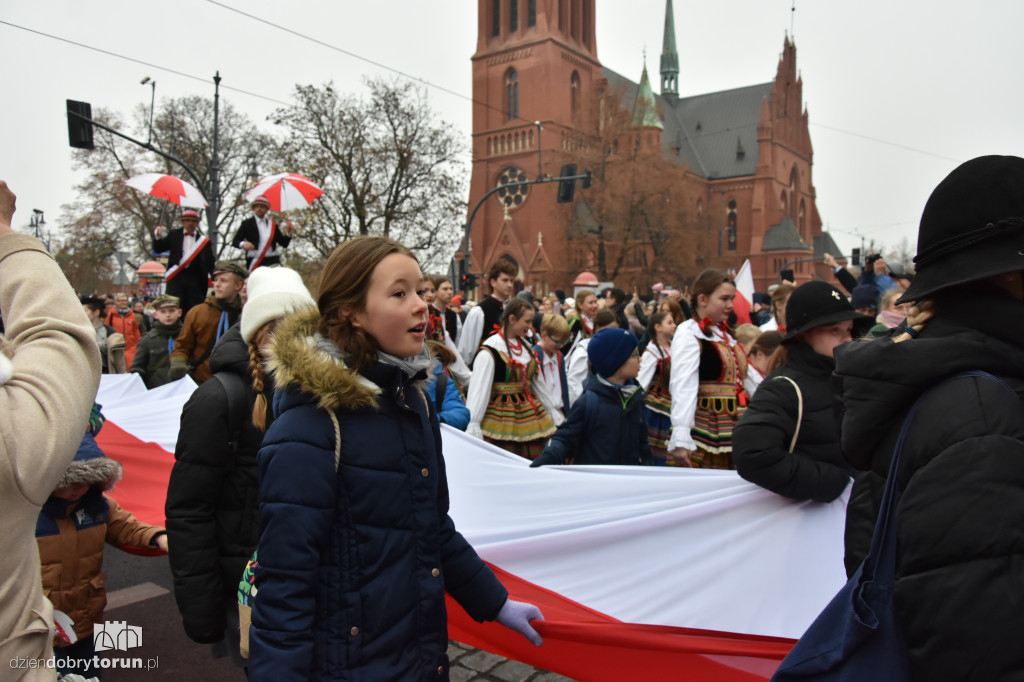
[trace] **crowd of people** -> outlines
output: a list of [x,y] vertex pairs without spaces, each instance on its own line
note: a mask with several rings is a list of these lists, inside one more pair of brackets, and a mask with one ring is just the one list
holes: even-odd
[[[288,243],[259,200],[235,240],[248,263],[212,262],[194,210],[182,212],[182,228],[154,240],[171,251],[167,293],[150,302],[75,296],[52,260],[30,237],[8,234],[15,198],[0,182],[0,305],[6,330],[0,361],[5,451],[0,466],[5,521],[0,634],[1,657],[68,658],[71,642],[54,640],[51,602],[75,617],[79,643],[88,640],[103,603],[82,605],[61,576],[87,581],[99,564],[61,546],[69,536],[90,537],[89,556],[102,556],[102,542],[169,551],[176,598],[187,636],[233,658],[255,680],[341,679],[356,669],[367,679],[447,679],[445,592],[479,621],[495,620],[540,645],[538,608],[514,600],[457,531],[449,515],[440,423],[530,460],[530,466],[589,464],[735,469],[744,478],[790,500],[832,502],[853,484],[847,513],[846,566],[852,574],[868,551],[896,437],[912,405],[920,409],[906,431],[900,489],[896,601],[914,679],[1008,679],[1024,672],[1014,635],[1020,628],[1024,513],[1024,349],[1017,324],[1024,310],[1024,158],[984,156],[957,167],[933,192],[922,213],[915,272],[872,254],[857,274],[826,253],[835,281],[783,282],[753,297],[749,323],[735,317],[736,282],[726,271],[707,269],[684,287],[651,286],[644,296],[617,288],[536,294],[521,286],[514,263],[499,259],[482,276],[486,294],[473,304],[445,276],[424,274],[412,251],[387,238],[360,237],[341,244],[324,265],[316,298],[295,272],[277,262]],[[140,524],[105,494],[121,474],[91,440],[103,419],[93,401],[100,372],[137,372],[149,388],[189,375],[199,386],[184,408],[166,503],[167,529]],[[88,509],[88,523],[67,523],[74,509]],[[994,375],[959,378],[971,369]]]

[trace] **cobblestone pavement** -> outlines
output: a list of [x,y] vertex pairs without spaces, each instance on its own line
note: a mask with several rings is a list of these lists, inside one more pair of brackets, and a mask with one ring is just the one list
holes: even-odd
[[448,655],[451,661],[450,677],[452,682],[573,682],[570,678],[529,666],[521,662],[504,658],[495,654],[449,640]]

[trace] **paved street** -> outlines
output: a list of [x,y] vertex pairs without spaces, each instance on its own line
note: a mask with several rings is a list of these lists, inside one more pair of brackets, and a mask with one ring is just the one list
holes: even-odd
[[[146,558],[130,555],[108,546],[105,556],[105,569],[108,575],[109,604],[105,616],[107,622],[122,621],[142,629],[142,646],[129,652],[117,652],[108,658],[141,658],[143,666],[149,666],[148,670],[123,670],[110,668],[103,671],[103,682],[147,682],[161,680],[174,680],[180,682],[222,682],[245,681],[244,673],[225,659],[213,660],[208,647],[191,642],[184,633],[172,593],[172,582],[167,557]],[[448,652],[452,661],[451,682],[561,682],[568,678],[538,669],[451,641]]]

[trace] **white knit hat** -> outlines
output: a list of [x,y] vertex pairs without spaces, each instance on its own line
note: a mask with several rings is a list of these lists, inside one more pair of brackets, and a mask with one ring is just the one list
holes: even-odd
[[316,303],[304,285],[298,273],[288,268],[264,266],[255,269],[247,280],[247,300],[242,311],[240,329],[244,342],[249,343],[257,331],[266,323],[283,317],[292,312],[306,308],[316,308]]

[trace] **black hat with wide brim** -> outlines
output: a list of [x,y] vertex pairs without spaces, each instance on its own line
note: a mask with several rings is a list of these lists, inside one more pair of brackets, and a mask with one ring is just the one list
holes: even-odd
[[823,281],[810,281],[796,288],[788,299],[786,306],[786,335],[782,343],[791,342],[801,333],[822,325],[849,320],[853,320],[857,326],[868,325],[874,322],[873,318],[856,312],[847,298],[835,287]]
[[965,162],[950,173],[933,191],[923,211],[918,234],[918,252],[914,259],[916,276],[898,303],[920,300],[941,289],[1005,273],[1024,270],[1024,159],[1013,156],[984,156]]

